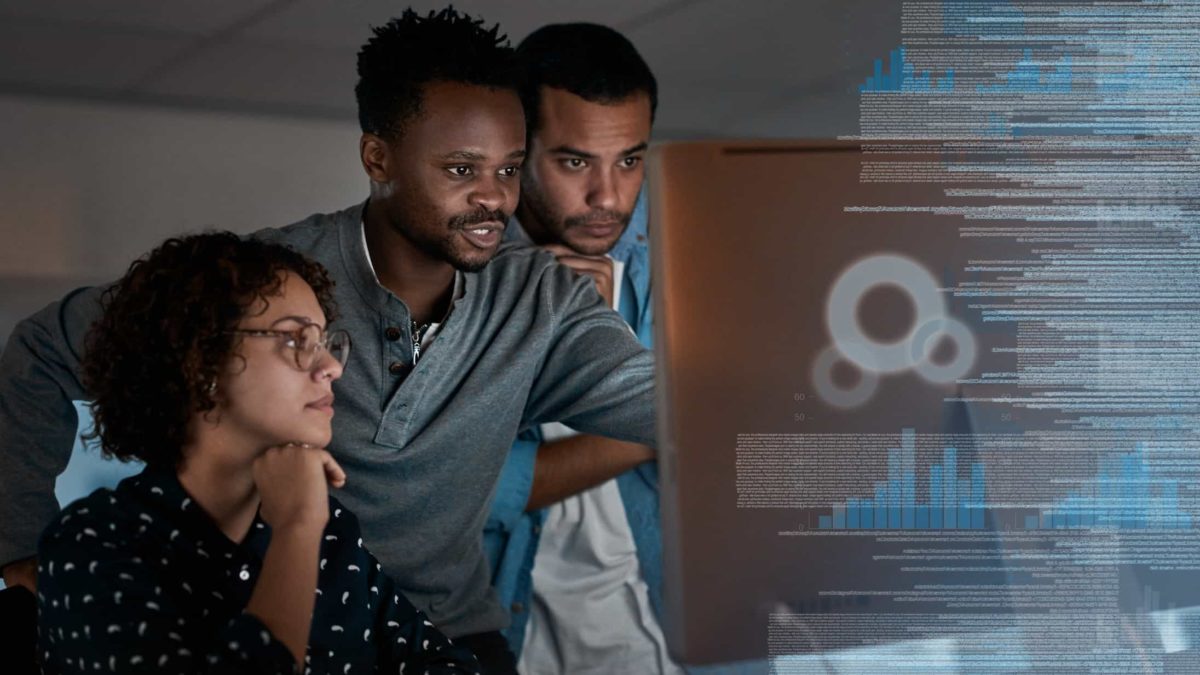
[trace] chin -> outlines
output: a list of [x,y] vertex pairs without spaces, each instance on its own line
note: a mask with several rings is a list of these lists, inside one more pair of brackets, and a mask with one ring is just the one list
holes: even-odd
[[607,254],[615,245],[618,238],[610,240],[600,240],[592,238],[570,238],[565,240],[566,245],[580,255],[591,256],[602,256]]
[[302,443],[318,448],[325,448],[330,442],[332,438],[332,432],[330,428],[312,428],[308,429],[298,428],[293,430],[295,437],[290,441]]
[[462,272],[471,273],[482,271],[488,264],[495,255],[497,249],[484,256],[471,256],[457,255],[450,257],[447,261],[457,270]]

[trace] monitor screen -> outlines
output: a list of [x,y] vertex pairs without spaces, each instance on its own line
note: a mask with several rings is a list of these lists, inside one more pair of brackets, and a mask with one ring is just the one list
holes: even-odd
[[[961,673],[1021,655],[1029,664],[1048,654],[1085,654],[1129,641],[1161,649],[1161,612],[1200,604],[1188,567],[1168,562],[1199,551],[1176,437],[1151,413],[1080,404],[1097,382],[1119,382],[1122,360],[1113,355],[1135,323],[1109,320],[1101,331],[1072,311],[1087,299],[1060,297],[1069,262],[1051,228],[997,203],[1001,180],[978,167],[996,159],[979,146],[955,152],[940,144],[865,147],[855,142],[803,143],[703,142],[661,145],[652,156],[650,205],[654,263],[668,640],[679,658],[692,663],[854,652],[880,645],[952,640]],[[1103,222],[1071,222],[1081,233],[1105,227]],[[1103,284],[1104,269],[1084,272]]]

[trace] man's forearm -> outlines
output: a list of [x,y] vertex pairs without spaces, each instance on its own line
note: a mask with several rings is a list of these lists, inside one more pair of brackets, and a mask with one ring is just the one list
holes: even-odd
[[531,490],[526,510],[531,511],[540,509],[596,486],[631,469],[644,462],[655,459],[654,449],[644,445],[584,434],[548,442],[540,446],[537,453]]
[[3,579],[6,586],[10,588],[18,586],[23,586],[32,592],[36,594],[37,568],[37,559],[32,557],[10,562],[2,568]]

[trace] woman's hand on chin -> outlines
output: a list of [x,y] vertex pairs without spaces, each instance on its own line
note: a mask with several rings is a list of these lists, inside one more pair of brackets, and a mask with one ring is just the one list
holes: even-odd
[[260,514],[263,520],[275,530],[291,528],[312,529],[320,533],[328,521],[328,486],[343,487],[346,479],[344,471],[326,450],[294,443],[272,447],[256,459],[253,465],[253,477],[261,501]]

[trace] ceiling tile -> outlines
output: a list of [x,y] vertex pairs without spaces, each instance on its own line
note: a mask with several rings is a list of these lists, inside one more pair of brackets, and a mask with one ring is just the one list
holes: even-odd
[[664,19],[629,28],[627,33],[662,81],[671,80],[692,85],[716,86],[722,83],[753,85],[762,88],[786,87],[816,81],[828,81],[833,88],[848,88],[868,72],[873,60],[900,42],[899,18],[900,4],[873,0],[758,0],[751,2],[712,0],[694,3]]
[[[382,23],[404,6],[380,0],[218,0],[199,3],[176,0],[131,0],[117,4],[95,0],[0,0],[0,92],[75,95],[177,106],[354,120],[355,53],[369,34],[369,25]],[[828,101],[844,112],[846,98],[870,71],[871,62],[898,44],[900,3],[871,0],[758,0],[749,3],[732,0],[616,0],[604,3],[555,0],[530,0],[502,5],[481,0],[463,0],[455,5],[468,13],[500,22],[515,43],[540,24],[583,19],[619,27],[638,46],[660,81],[659,129],[666,133],[728,134],[782,128],[790,118],[806,129],[814,101]],[[420,1],[418,11],[444,6],[444,2]]]
[[296,45],[263,45],[241,41],[213,45],[147,85],[140,93],[201,100],[206,99],[247,102],[252,108],[266,104],[282,112],[290,106],[299,114],[312,113],[330,117],[343,116],[349,121],[355,120],[354,86],[356,82],[354,53],[344,49],[326,49]]
[[183,0],[123,0],[116,2],[108,0],[0,0],[0,24],[15,18],[35,19],[73,24],[94,24],[98,26],[129,27],[188,34],[207,34],[222,28],[271,4],[272,0],[205,0],[198,2]]
[[[300,0],[245,31],[243,38],[271,41],[294,42],[325,46],[357,49],[370,35],[370,27],[381,25],[410,5],[421,14],[445,7],[447,3],[424,0],[402,3],[377,0],[338,3],[334,9],[328,0]],[[489,26],[498,22],[514,44],[537,27],[545,24],[572,21],[589,21],[614,25],[663,7],[688,4],[670,0],[608,0],[602,3],[579,0],[525,0],[521,2],[501,4],[484,0],[464,0],[454,3],[455,8],[474,17],[482,17]]]
[[29,23],[12,20],[0,23],[0,88],[11,89],[21,85],[28,89],[75,88],[87,92],[104,92],[117,90],[135,81],[152,67],[170,58],[188,45],[191,38],[178,35],[152,35],[141,32],[127,32],[116,30],[96,31],[80,25],[56,26],[42,22]]

